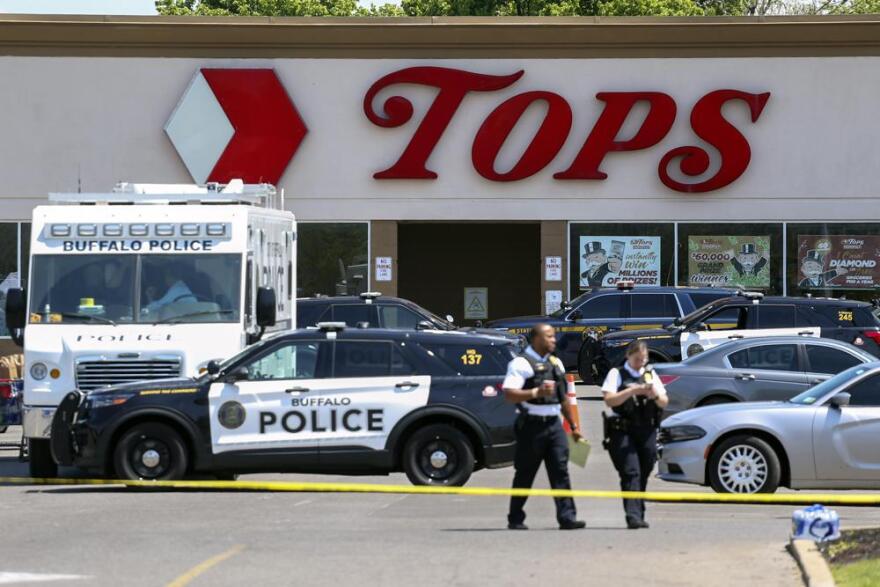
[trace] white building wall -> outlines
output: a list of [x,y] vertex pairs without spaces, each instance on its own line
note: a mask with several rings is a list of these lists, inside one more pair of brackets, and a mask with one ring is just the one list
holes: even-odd
[[[880,117],[876,116],[880,82],[880,57],[826,58],[521,60],[267,60],[2,57],[0,61],[0,79],[5,80],[0,101],[0,220],[29,219],[31,208],[55,191],[104,191],[120,180],[147,182],[186,182],[192,179],[162,129],[197,70],[202,67],[273,67],[310,130],[279,183],[299,220],[422,219],[440,220],[589,219],[738,220],[873,220],[880,214],[876,196],[880,190]],[[363,112],[363,97],[374,81],[395,70],[422,65],[444,66],[491,74],[509,74],[524,68],[524,77],[504,91],[468,95],[429,160],[428,167],[440,174],[437,180],[374,180],[372,175],[396,162],[429,105],[436,90],[414,86],[395,86],[382,93],[374,106],[378,112],[386,96],[401,95],[413,101],[414,118],[401,128],[385,129],[372,125]],[[485,180],[472,168],[472,141],[485,116],[508,97],[529,90],[555,91],[566,99],[575,113],[571,133],[562,150],[544,170],[524,181],[500,183]],[[745,103],[731,102],[724,113],[751,144],[752,160],[744,175],[727,188],[699,195],[681,194],[663,186],[656,171],[661,157],[673,147],[702,144],[687,124],[692,105],[706,93],[722,88],[772,94],[757,123],[751,124]],[[677,121],[662,143],[643,151],[609,154],[601,167],[610,177],[603,181],[558,181],[551,175],[568,167],[602,109],[594,94],[601,91],[658,91],[670,94],[678,105]],[[511,167],[541,122],[542,107],[532,107],[514,131],[496,166],[502,170]],[[632,116],[624,135],[633,133],[641,121]]]

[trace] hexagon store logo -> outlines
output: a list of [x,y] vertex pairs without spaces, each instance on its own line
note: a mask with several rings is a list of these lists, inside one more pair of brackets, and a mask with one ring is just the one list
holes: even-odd
[[307,132],[307,127],[274,71],[270,69],[205,69],[196,74],[165,126],[165,131],[196,183],[216,182],[225,183],[234,178],[241,178],[247,183],[267,182],[277,184]]

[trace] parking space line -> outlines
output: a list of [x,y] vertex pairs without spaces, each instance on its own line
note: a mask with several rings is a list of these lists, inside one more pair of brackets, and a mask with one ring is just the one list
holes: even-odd
[[66,574],[26,573],[28,572],[0,572],[0,585],[36,582],[65,581],[86,579],[90,578],[89,576]]
[[245,549],[245,545],[237,545],[224,552],[208,559],[191,568],[168,584],[168,587],[182,587],[189,584],[193,580],[211,568],[239,553]]

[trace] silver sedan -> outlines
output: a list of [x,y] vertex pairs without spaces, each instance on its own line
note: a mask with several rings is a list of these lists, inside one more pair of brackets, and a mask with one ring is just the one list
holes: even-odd
[[773,493],[780,485],[794,488],[880,489],[880,452],[877,448],[877,440],[880,436],[880,362],[873,362],[848,369],[787,401],[714,405],[685,411],[663,420],[658,438],[660,445],[659,478],[669,481],[709,485],[719,493]]
[[837,340],[800,336],[777,336],[736,340],[692,356],[679,363],[661,363],[654,366],[668,393],[669,404],[664,413],[668,416],[686,409],[722,403],[749,401],[786,400],[850,367],[878,360],[874,356],[850,344]]

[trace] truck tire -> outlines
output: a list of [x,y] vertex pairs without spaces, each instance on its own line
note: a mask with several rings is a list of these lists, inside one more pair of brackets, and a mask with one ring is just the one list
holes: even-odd
[[412,485],[434,485],[461,486],[465,484],[473,471],[475,462],[473,446],[467,436],[459,430],[447,424],[432,424],[416,431],[407,439],[403,453],[403,468]]
[[186,445],[180,435],[172,428],[164,424],[156,422],[145,422],[136,425],[124,433],[118,442],[114,451],[114,468],[119,478],[131,480],[178,480],[184,477],[188,469],[188,457]]
[[34,438],[28,438],[29,473],[31,477],[40,478],[54,478],[58,476],[58,467],[51,454],[50,439]]

